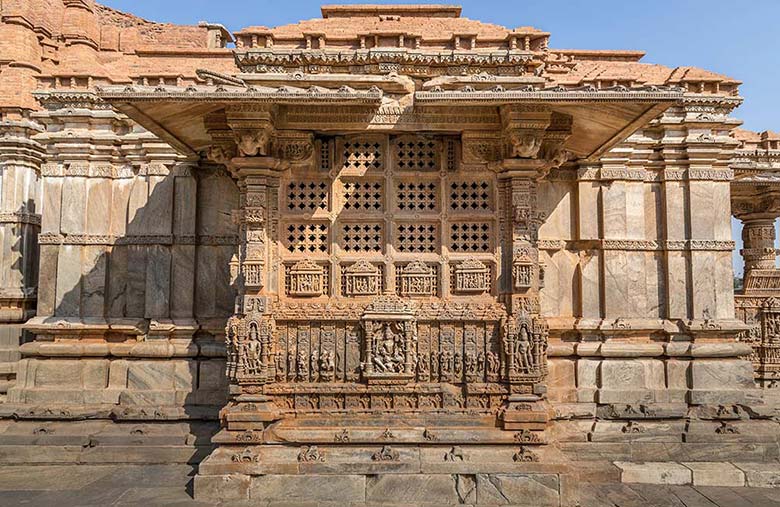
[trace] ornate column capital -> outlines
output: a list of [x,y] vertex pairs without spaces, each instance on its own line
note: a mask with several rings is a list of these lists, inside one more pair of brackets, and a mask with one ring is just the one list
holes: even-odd
[[529,104],[509,104],[501,107],[502,132],[501,137],[501,150],[503,161],[498,167],[501,172],[516,171],[541,179],[552,169],[558,167],[569,159],[569,155],[565,148],[565,144],[571,134],[572,116],[555,112],[545,105]]
[[240,155],[249,157],[270,155],[271,142],[274,132],[275,105],[267,104],[242,104],[225,108],[225,121],[233,133],[237,149]]
[[768,188],[764,190],[759,187],[754,187],[740,188],[732,188],[731,203],[733,216],[746,223],[755,220],[773,220],[780,217],[780,194],[777,190]]

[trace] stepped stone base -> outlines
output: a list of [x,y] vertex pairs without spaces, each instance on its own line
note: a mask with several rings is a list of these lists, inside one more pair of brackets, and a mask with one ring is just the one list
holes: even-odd
[[21,356],[19,347],[22,342],[24,333],[21,324],[0,324],[0,402],[6,401],[8,390],[14,386],[18,368],[17,364]]
[[780,488],[780,467],[779,463],[743,462],[730,463],[726,462],[643,462],[639,463],[621,462],[614,463],[621,471],[620,480],[624,483],[676,485],[712,486],[770,488]]
[[565,458],[554,448],[495,446],[337,446],[302,447],[262,445],[252,446],[219,447],[201,464],[194,483],[195,499],[200,501],[253,500],[298,504],[329,502],[345,504],[365,502],[370,505],[499,505],[569,506],[577,504],[576,473],[566,462]]
[[41,464],[149,464],[200,463],[214,448],[210,441],[218,427],[218,423],[196,422],[116,422],[109,420],[60,421],[42,420],[16,421],[3,419],[0,423],[0,465]]

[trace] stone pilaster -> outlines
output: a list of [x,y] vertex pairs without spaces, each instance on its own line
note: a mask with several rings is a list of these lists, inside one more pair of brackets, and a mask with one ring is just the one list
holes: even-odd
[[[227,361],[227,373],[230,384],[231,400],[221,413],[223,425],[228,431],[239,430],[261,431],[268,423],[278,418],[277,408],[269,397],[263,394],[263,386],[276,378],[276,365],[273,347],[274,320],[272,309],[278,287],[269,281],[276,278],[275,258],[270,247],[278,218],[276,211],[278,199],[278,173],[289,165],[284,159],[287,145],[273,130],[273,108],[260,106],[228,110],[226,116],[227,124],[233,132],[236,150],[240,156],[232,159],[228,166],[237,179],[240,191],[240,208],[233,213],[239,228],[239,250],[231,262],[231,278],[234,282],[237,293],[234,315],[228,320],[226,331]],[[211,134],[218,144],[208,152],[218,156],[233,151],[222,130],[214,129]],[[311,156],[311,140],[309,135],[303,140]],[[316,283],[308,278],[303,283]]]
[[501,111],[503,128],[502,146],[503,160],[497,165],[504,188],[505,204],[504,255],[505,288],[509,314],[503,326],[503,352],[507,370],[505,374],[512,393],[503,416],[503,424],[506,429],[544,429],[548,418],[547,410],[541,401],[546,389],[543,382],[547,372],[547,357],[548,325],[540,314],[539,291],[543,283],[543,266],[539,260],[538,237],[539,228],[546,218],[538,205],[538,180],[567,159],[562,147],[570,132],[571,118],[553,113],[544,106],[503,106]]
[[38,236],[41,224],[40,169],[44,148],[32,138],[43,130],[41,125],[25,117],[15,120],[7,119],[0,121],[0,250],[0,400],[14,383],[17,369],[16,363],[20,357],[19,347],[23,339],[22,324],[35,314],[38,280]]

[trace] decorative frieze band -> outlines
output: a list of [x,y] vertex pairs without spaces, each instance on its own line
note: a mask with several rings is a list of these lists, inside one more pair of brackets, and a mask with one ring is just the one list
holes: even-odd
[[616,239],[586,240],[547,240],[538,240],[538,249],[543,250],[570,250],[574,251],[591,250],[636,251],[730,251],[734,249],[735,245],[734,241],[728,240],[667,240],[663,241],[651,240]]
[[23,212],[0,212],[0,224],[27,224],[41,226],[41,215],[39,214]]
[[38,236],[40,245],[104,245],[108,246],[121,245],[170,245],[227,246],[238,245],[238,235],[203,235],[199,236],[193,235],[135,235],[123,236],[76,234],[64,235],[53,233],[43,233]]
[[178,164],[171,167],[163,163],[155,162],[142,165],[137,169],[129,165],[95,164],[67,163],[46,163],[41,165],[41,175],[45,177],[80,177],[117,179],[132,178],[138,176],[192,176],[192,171],[190,166],[183,164]]
[[612,181],[616,180],[649,182],[694,180],[711,181],[732,181],[735,173],[729,168],[693,168],[685,169],[681,168],[654,170],[639,168],[580,167],[579,169],[560,168],[549,173],[548,179],[555,181]]

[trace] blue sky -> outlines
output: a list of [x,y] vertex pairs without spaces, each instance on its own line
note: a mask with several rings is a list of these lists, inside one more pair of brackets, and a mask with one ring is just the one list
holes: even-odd
[[[537,1],[461,0],[462,16],[512,27],[529,25],[551,32],[551,48],[613,49],[637,49],[646,51],[645,62],[676,66],[691,65],[722,73],[743,81],[740,91],[746,102],[733,114],[744,121],[744,127],[754,130],[780,130],[780,100],[777,93],[780,80],[780,39],[777,21],[780,17],[780,0],[751,0],[740,2],[728,0],[654,0],[647,2],[624,0],[560,0],[556,2]],[[104,4],[155,21],[195,25],[200,20],[221,23],[231,30],[253,25],[275,26],[320,16],[319,7],[324,2],[309,0],[281,1],[253,0],[101,0]],[[339,0],[329,3],[445,3],[441,1],[396,2],[392,1],[356,2]],[[734,265],[741,271],[741,261]]]

